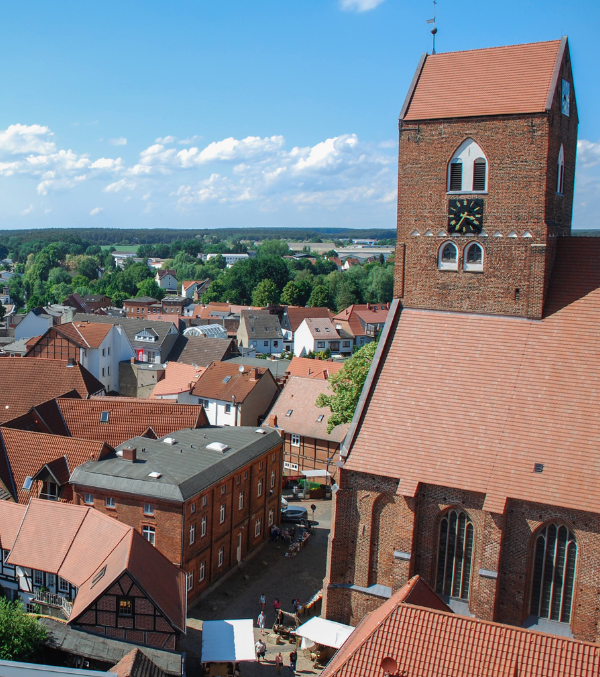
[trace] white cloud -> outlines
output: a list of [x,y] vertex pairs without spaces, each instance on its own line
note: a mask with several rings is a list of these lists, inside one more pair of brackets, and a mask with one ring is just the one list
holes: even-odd
[[[198,156],[198,162],[203,163],[213,161],[233,160],[236,161],[253,158],[262,155],[278,150],[283,146],[284,142],[283,136],[274,136],[265,138],[255,137],[246,137],[245,139],[239,140],[230,137],[221,141],[210,143]],[[181,151],[178,155],[185,152]]]
[[100,158],[89,165],[90,169],[100,170],[115,171],[122,169],[123,165],[123,161],[120,157],[115,159],[109,158]]
[[120,180],[112,183],[103,188],[103,192],[112,192],[116,193],[125,190],[131,190],[135,189],[137,184],[133,181],[125,179]]
[[0,131],[0,157],[5,156],[36,154],[44,155],[54,153],[56,149],[55,143],[52,139],[52,133],[48,127],[39,125],[29,125],[15,124],[10,126],[5,130]]
[[100,215],[103,211],[104,213],[104,208],[98,207],[96,207],[90,211],[90,216],[95,216]]
[[175,137],[171,135],[167,135],[169,136],[161,137],[158,138],[154,141],[158,144],[170,144],[175,142]]
[[124,137],[119,137],[117,138],[113,138],[109,139],[109,143],[110,145],[119,146],[127,145],[127,139]]
[[592,167],[600,163],[600,142],[597,143],[582,139],[578,141],[577,148],[577,159],[578,163],[581,167],[588,168]]
[[34,211],[34,206],[32,203],[30,206],[20,212],[21,216],[24,216],[29,214]]
[[362,12],[371,10],[375,8],[385,0],[340,0],[340,6],[342,10],[347,11],[351,11]]

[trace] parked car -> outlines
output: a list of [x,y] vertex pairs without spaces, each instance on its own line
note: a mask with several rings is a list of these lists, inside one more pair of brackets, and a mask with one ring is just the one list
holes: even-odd
[[281,511],[281,520],[290,522],[299,523],[308,519],[308,512],[306,508],[302,507],[289,507],[286,509]]

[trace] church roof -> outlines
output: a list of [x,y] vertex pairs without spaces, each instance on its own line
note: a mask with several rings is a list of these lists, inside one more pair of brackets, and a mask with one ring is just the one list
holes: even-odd
[[372,368],[373,380],[363,391],[366,404],[360,405],[344,446],[350,450],[345,469],[398,478],[398,494],[414,496],[420,483],[461,488],[486,495],[484,509],[503,513],[507,497],[599,513],[600,483],[600,457],[597,452],[600,435],[600,360],[597,349],[600,338],[600,238],[558,238],[556,258],[542,320],[401,308],[396,300],[378,350],[386,357]]
[[404,121],[416,120],[528,113],[542,113],[550,108],[558,77],[557,65],[561,60],[566,43],[564,39],[552,41],[428,55],[422,57],[400,116]]

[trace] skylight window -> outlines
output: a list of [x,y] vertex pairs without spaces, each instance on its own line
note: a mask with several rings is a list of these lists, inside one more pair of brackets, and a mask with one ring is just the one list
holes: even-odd
[[225,384],[229,382],[231,378],[231,376],[227,375],[229,376],[227,376],[223,379],[223,383],[225,383]]
[[320,328],[316,327],[315,330],[316,332],[320,332]]
[[288,410],[286,414],[286,417],[288,417],[292,415],[293,411],[294,410]]
[[100,422],[103,423],[108,423],[109,421],[109,411],[102,411],[100,415]]
[[106,564],[94,577],[91,584],[90,589],[92,589],[102,578],[105,575],[106,571]]
[[33,481],[31,476],[26,476],[25,481],[24,479],[23,489],[27,491],[31,490],[32,483]]
[[226,444],[218,442],[212,442],[206,446],[206,449],[223,453],[229,449],[231,448]]
[[324,415],[319,415],[317,420],[318,422],[322,422],[324,418]]
[[163,475],[160,473],[155,471],[148,473],[148,477],[155,479],[157,479],[161,477]]
[[330,332],[330,329],[331,328],[327,327],[325,328],[326,332]]

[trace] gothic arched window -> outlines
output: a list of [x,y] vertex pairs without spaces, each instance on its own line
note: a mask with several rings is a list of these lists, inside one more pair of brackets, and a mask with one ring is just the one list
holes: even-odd
[[557,194],[563,195],[564,191],[564,148],[562,144],[561,145],[559,152],[557,167]]
[[457,192],[468,193],[486,192],[488,175],[487,160],[481,148],[474,140],[469,138],[464,141],[458,148],[451,159],[448,166],[447,191],[455,193]]
[[438,267],[441,269],[454,270],[458,270],[458,249],[453,242],[445,242],[440,247],[438,255]]
[[575,535],[564,525],[550,524],[541,530],[535,540],[534,561],[530,612],[533,616],[566,623],[570,621],[574,584],[577,553],[577,547]]
[[440,594],[460,599],[467,600],[469,595],[474,534],[474,529],[471,521],[467,514],[463,511],[452,509],[444,515],[440,523],[436,591]]
[[479,271],[483,270],[483,249],[478,243],[472,243],[465,248],[463,266],[465,271]]

